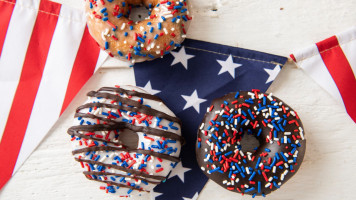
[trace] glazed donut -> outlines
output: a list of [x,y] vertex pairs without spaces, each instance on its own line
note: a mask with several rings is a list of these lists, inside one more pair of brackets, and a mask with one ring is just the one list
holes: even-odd
[[[88,27],[91,35],[96,40],[100,47],[108,52],[110,56],[113,56],[122,60],[131,61],[132,63],[155,59],[168,53],[173,49],[180,46],[186,36],[188,22],[191,18],[188,11],[187,0],[97,0],[86,0],[85,7]],[[142,21],[137,22],[133,22],[129,17],[132,6],[138,6],[142,4],[149,9],[149,17]]]
[[163,181],[180,160],[179,156],[183,139],[181,136],[181,122],[164,104],[158,97],[151,95],[136,87],[132,86],[118,86],[116,87],[104,87],[96,91],[92,91],[87,94],[88,98],[84,105],[79,106],[76,111],[75,116],[74,125],[68,129],[68,134],[70,134],[73,148],[72,152],[76,161],[80,162],[81,167],[85,169],[84,174],[89,180],[99,182],[100,188],[110,193],[115,193],[121,196],[129,196],[141,194],[140,192],[149,192],[158,184]]
[[[306,143],[302,124],[296,112],[279,99],[269,94],[260,93],[258,89],[251,92],[243,91],[235,93],[230,93],[220,98],[213,100],[211,105],[206,113],[198,131],[198,139],[196,145],[196,153],[198,163],[204,173],[211,179],[228,190],[244,194],[251,194],[253,198],[257,195],[264,196],[278,188],[294,175],[300,167],[304,156]],[[250,146],[254,142],[247,144],[244,143],[244,137],[250,137],[255,138],[256,145]],[[245,150],[247,148],[252,150]]]

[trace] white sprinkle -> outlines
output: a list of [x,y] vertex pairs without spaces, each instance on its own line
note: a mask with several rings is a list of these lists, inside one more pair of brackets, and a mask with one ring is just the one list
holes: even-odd
[[123,23],[121,27],[121,31],[122,30],[125,28],[126,24],[127,23]]
[[285,168],[288,169],[289,165],[286,163],[284,163]]

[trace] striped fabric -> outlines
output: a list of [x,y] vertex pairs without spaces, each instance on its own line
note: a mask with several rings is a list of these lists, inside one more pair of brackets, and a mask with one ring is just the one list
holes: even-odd
[[40,142],[80,89],[107,57],[106,53],[100,51],[95,42],[91,39],[85,24],[85,17],[83,12],[46,0],[0,0],[0,90],[2,94],[0,108],[0,190],[27,158]]
[[296,63],[302,69],[324,89],[328,92],[340,103],[344,105],[347,112],[356,124],[356,47],[356,26],[344,32],[336,35],[315,44],[305,49],[291,55],[291,57]]

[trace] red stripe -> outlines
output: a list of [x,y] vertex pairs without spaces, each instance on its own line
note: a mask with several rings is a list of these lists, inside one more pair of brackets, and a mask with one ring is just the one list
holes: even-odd
[[83,36],[74,64],[69,81],[64,101],[62,106],[61,113],[62,114],[72,100],[85,83],[89,80],[89,78],[93,75],[97,61],[99,55],[100,49],[96,43],[91,37],[86,26]]
[[337,87],[342,97],[345,106],[347,111],[350,116],[356,124],[356,81],[351,67],[344,53],[339,45],[337,38],[334,36],[316,44],[323,60]]
[[5,39],[8,27],[11,17],[15,4],[16,1],[14,0],[9,0],[5,1],[0,1],[0,9],[1,7],[0,18],[0,54],[1,56],[3,46]]
[[[50,45],[57,22],[60,9],[60,4],[50,2],[41,0],[40,8],[43,12],[38,12],[38,14],[28,47],[21,74],[19,84],[16,91],[0,145],[0,156],[1,160],[0,165],[0,189],[5,185],[12,175],[27,127],[35,99],[41,79]],[[47,12],[53,12],[52,14],[44,13]]]

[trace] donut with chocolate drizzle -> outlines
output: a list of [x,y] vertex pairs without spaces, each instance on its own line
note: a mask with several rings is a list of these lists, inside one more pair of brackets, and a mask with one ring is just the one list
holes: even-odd
[[68,133],[71,137],[73,148],[72,154],[85,170],[83,173],[89,179],[100,183],[100,188],[110,193],[116,193],[122,196],[130,196],[139,194],[141,192],[149,192],[158,184],[165,179],[168,174],[176,165],[180,161],[179,156],[181,150],[181,146],[184,141],[181,135],[181,121],[164,104],[161,99],[153,95],[147,93],[141,89],[133,86],[117,86],[115,87],[105,87],[101,88],[97,91],[92,91],[87,94],[88,100],[76,109],[74,125],[68,129]]

